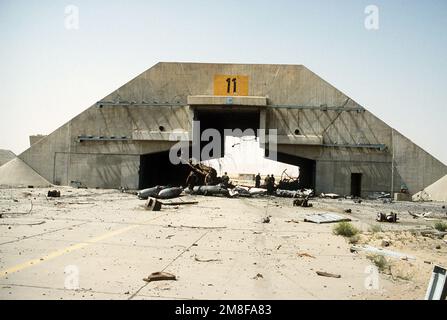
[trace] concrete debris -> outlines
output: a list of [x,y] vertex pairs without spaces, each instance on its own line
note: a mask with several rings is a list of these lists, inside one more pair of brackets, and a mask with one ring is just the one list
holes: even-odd
[[421,191],[412,196],[412,200],[415,201],[447,201],[447,175],[446,175],[441,178],[432,184],[428,186]]
[[350,248],[351,253],[352,252],[357,252],[362,251],[373,254],[385,256],[398,259],[405,260],[415,260],[415,257],[402,253],[392,251],[380,248],[377,248],[369,245],[357,246],[359,245],[355,245]]
[[318,214],[306,215],[304,219],[305,222],[311,222],[319,224],[324,223],[330,223],[346,221],[351,221],[351,219],[336,214],[330,213],[320,213]]
[[356,198],[352,200],[354,201],[353,202],[358,204],[362,203],[362,199]]
[[47,194],[47,197],[60,197],[61,195],[60,191],[56,190],[49,190]]
[[177,280],[175,275],[172,274],[167,272],[155,272],[151,274],[148,277],[143,279],[143,281],[150,282],[156,281],[171,280]]
[[352,209],[345,209],[344,212],[347,213],[352,213]]
[[298,225],[299,221],[298,220],[292,219],[291,220],[287,220],[284,222],[289,223],[297,223]]
[[327,277],[337,278],[341,278],[341,275],[337,274],[334,274],[322,271],[316,271],[317,275]]
[[377,216],[376,221],[381,222],[385,222],[396,223],[398,219],[397,214],[392,212],[388,214],[382,213],[381,212],[377,214]]
[[51,183],[41,176],[38,173],[19,158],[15,158],[0,167],[0,185],[11,187],[25,187],[29,186],[38,187],[50,187]]

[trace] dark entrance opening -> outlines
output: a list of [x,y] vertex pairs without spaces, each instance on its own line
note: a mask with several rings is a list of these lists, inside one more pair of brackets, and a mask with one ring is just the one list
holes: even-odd
[[152,187],[157,185],[172,186],[183,186],[190,171],[190,167],[185,164],[178,164],[176,165],[172,164],[169,158],[169,151],[155,153],[142,155],[140,157],[139,184],[139,188],[142,189]]
[[355,197],[361,197],[361,182],[362,174],[360,173],[351,173],[351,195]]
[[[243,132],[248,129],[252,129],[257,137],[257,130],[259,129],[260,117],[259,109],[247,107],[243,108],[225,107],[215,107],[211,109],[205,108],[196,109],[194,113],[194,120],[200,121],[200,135],[205,130],[211,128],[219,131],[221,139],[221,154],[213,154],[209,157],[201,160],[206,160],[223,157],[225,153],[225,141],[224,130],[228,129],[232,130],[239,129]],[[201,149],[210,142],[208,141],[201,141]]]
[[309,188],[315,190],[315,181],[316,165],[316,161],[309,159],[287,154],[279,152],[277,154],[277,161],[300,167],[299,168],[299,188]]

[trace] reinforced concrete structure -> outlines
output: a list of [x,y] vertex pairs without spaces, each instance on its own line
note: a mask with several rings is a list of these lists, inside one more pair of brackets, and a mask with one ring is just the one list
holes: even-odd
[[172,132],[191,140],[193,134],[192,120],[200,120],[201,131],[207,128],[226,129],[277,129],[278,161],[300,166],[302,186],[315,188],[316,192],[330,192],[365,196],[372,192],[398,191],[404,183],[412,195],[447,174],[446,166],[353,100],[302,65],[217,64],[197,63],[158,63],[104,98],[50,134],[36,141],[19,157],[43,177],[54,184],[69,185],[71,181],[78,181],[89,187],[112,188],[122,187],[136,189],[156,184],[182,183],[188,168],[184,165],[172,165],[168,159],[168,150],[181,138],[173,138]]

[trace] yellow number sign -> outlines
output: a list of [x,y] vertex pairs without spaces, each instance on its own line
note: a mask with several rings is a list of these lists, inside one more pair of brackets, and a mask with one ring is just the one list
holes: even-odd
[[223,96],[248,96],[248,84],[249,80],[248,76],[240,75],[214,75],[214,95]]

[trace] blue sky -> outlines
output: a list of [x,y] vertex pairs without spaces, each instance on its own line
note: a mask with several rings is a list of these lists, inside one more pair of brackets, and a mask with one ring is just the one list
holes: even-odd
[[[348,95],[442,161],[447,164],[447,146],[444,141],[447,118],[447,81],[447,0],[421,1],[408,0],[368,1],[357,0],[323,1],[194,1],[175,1],[101,0],[79,1],[35,0],[0,0],[0,147],[19,153],[29,147],[28,135],[39,133],[49,133],[121,85],[159,61],[265,63],[303,64]],[[364,27],[365,7],[372,4],[379,8],[379,30],[368,30]],[[79,7],[79,30],[65,29],[65,9],[68,4]]]

